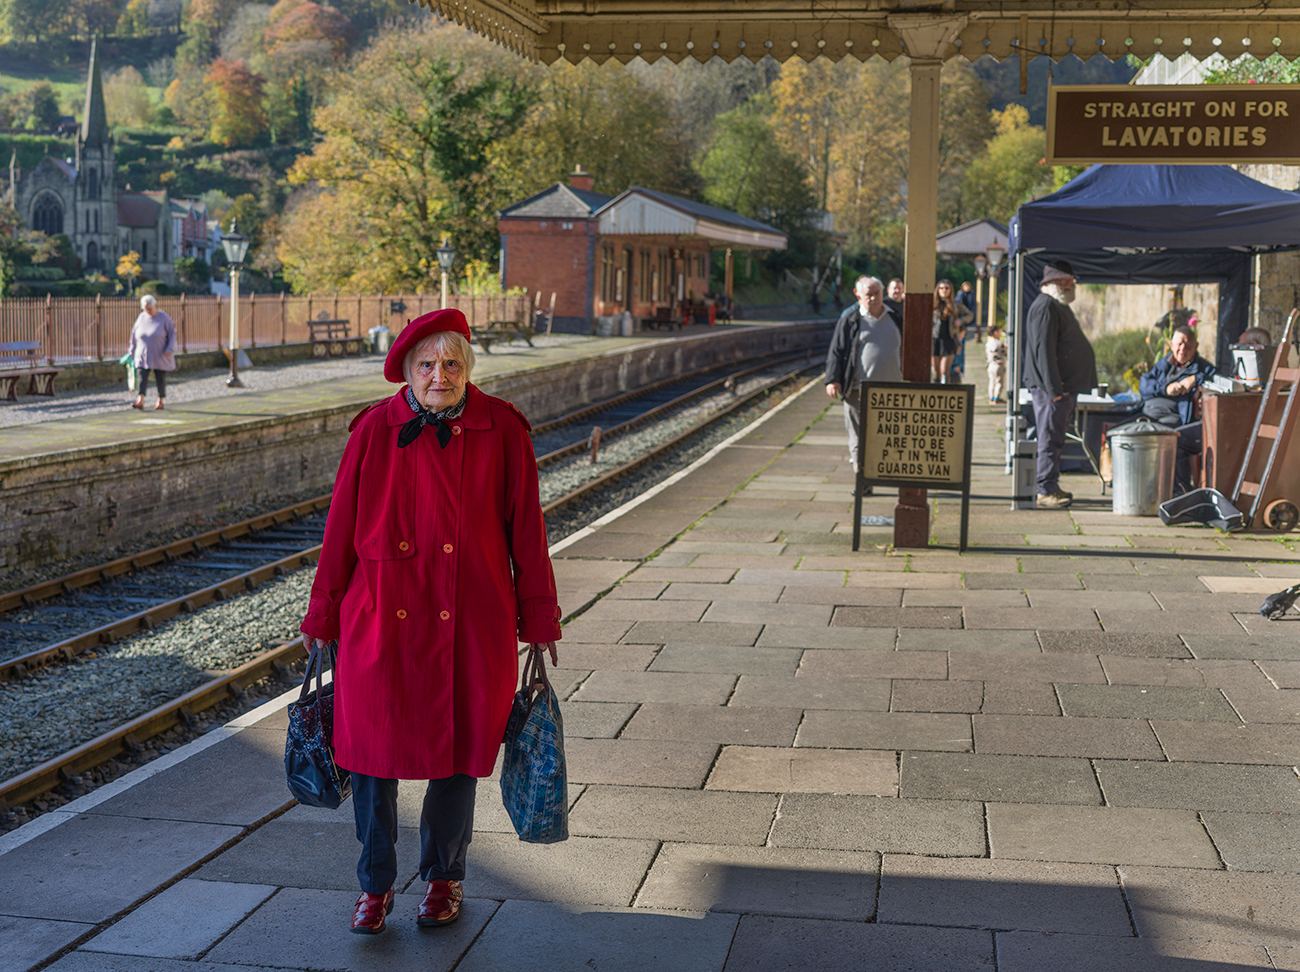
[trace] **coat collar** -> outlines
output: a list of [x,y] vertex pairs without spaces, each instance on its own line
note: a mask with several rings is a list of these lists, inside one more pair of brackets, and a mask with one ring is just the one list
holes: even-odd
[[[464,411],[459,417],[450,421],[452,425],[459,423],[469,429],[488,429],[492,427],[490,410],[486,395],[479,390],[473,383],[467,383],[468,395]],[[411,420],[413,414],[405,399],[407,385],[403,384],[399,390],[388,402],[386,419],[389,426],[402,426]]]

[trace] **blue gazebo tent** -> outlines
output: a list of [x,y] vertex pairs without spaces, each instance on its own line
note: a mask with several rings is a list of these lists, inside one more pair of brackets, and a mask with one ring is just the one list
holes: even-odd
[[1300,193],[1275,189],[1225,166],[1195,165],[1094,165],[1055,193],[1021,206],[1010,224],[1009,266],[1013,277],[1009,290],[1021,296],[1013,310],[1013,333],[1021,336],[1024,311],[1038,294],[1042,271],[1047,262],[1065,258],[1073,265],[1078,280],[1087,283],[1143,284],[1218,283],[1219,295],[1217,365],[1226,372],[1232,364],[1228,348],[1247,327],[1255,253],[1300,248]]

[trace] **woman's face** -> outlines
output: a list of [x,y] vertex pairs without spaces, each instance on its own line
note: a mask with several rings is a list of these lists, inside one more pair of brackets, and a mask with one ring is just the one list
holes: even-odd
[[952,296],[952,287],[948,284],[945,283],[938,286],[938,292],[941,297],[948,298]]
[[455,351],[452,345],[434,335],[419,343],[409,352],[406,362],[406,376],[417,401],[426,409],[437,412],[455,405],[464,394],[467,378],[465,363]]

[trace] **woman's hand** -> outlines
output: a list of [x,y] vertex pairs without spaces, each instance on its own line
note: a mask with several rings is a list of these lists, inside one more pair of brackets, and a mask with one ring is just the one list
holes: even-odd
[[552,641],[544,643],[534,643],[530,644],[530,650],[537,651],[549,650],[551,660],[553,665],[558,665],[558,658],[557,654],[556,643]]

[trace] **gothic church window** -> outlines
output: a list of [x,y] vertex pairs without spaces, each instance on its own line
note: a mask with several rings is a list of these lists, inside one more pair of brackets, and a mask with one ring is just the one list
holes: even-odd
[[99,251],[96,243],[92,241],[87,245],[86,252],[86,259],[85,264],[87,269],[98,269],[99,265]]
[[87,193],[87,198],[92,199],[98,199],[99,195],[98,174],[96,169],[92,168],[88,170]]
[[141,240],[141,262],[147,262],[149,258],[148,253],[148,240]]
[[39,195],[32,209],[31,226],[33,230],[40,231],[52,236],[63,232],[64,222],[64,211],[62,203],[57,196],[50,192],[46,192]]
[[97,234],[100,232],[100,213],[97,208],[94,213],[94,230]]

